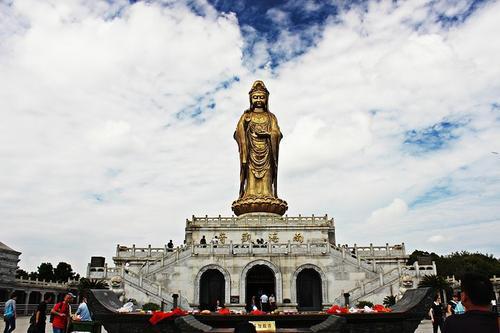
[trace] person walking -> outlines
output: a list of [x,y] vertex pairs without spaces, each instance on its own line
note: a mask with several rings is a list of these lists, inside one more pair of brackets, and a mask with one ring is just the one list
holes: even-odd
[[50,294],[45,294],[43,299],[42,302],[40,302],[35,311],[34,320],[35,333],[45,333],[46,323],[46,318],[47,304],[51,303],[52,301],[52,295]]
[[269,301],[270,311],[273,311],[277,309],[276,303],[276,299],[273,293],[271,293],[271,295],[269,297]]
[[269,312],[269,308],[268,297],[264,291],[260,297],[261,305],[261,307],[262,311],[267,312]]
[[56,304],[52,310],[50,314],[54,316],[52,324],[53,328],[53,333],[65,333],[69,323],[69,319],[71,315],[70,303],[74,297],[73,293],[69,293],[65,295],[65,296],[63,301]]
[[441,333],[443,332],[443,306],[441,302],[441,298],[439,294],[437,294],[434,299],[434,301],[429,312],[431,319],[433,327],[433,333],[437,333],[438,329],[438,327]]
[[14,331],[16,327],[16,304],[17,296],[14,292],[10,295],[10,299],[5,303],[4,313],[4,317],[5,325],[4,333],[10,333]]

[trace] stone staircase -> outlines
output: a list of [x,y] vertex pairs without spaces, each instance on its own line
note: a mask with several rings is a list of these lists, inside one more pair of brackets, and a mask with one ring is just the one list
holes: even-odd
[[[166,304],[168,308],[173,307],[174,301],[172,296],[175,292],[168,291],[162,288],[162,286],[146,278],[142,274],[138,274],[129,270],[125,268],[122,272],[121,276],[123,277],[125,284],[127,288],[132,288],[146,295],[152,299],[154,299],[160,303],[162,302]],[[179,294],[178,302],[178,306],[185,310],[190,310],[191,308],[187,299],[183,296]]]
[[[345,293],[349,293],[350,295],[349,299],[351,304],[355,304],[363,298],[366,298],[370,296],[375,294],[384,288],[388,288],[397,282],[399,284],[400,275],[401,269],[400,267],[396,267],[386,272],[379,272],[378,276],[374,278],[367,280],[358,281],[356,287],[350,290],[344,291]],[[344,304],[344,298],[343,293],[335,299],[334,304]]]

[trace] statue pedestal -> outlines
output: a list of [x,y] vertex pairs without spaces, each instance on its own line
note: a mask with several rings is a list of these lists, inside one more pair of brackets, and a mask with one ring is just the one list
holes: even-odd
[[243,214],[252,213],[265,213],[276,214],[281,216],[285,213],[288,208],[287,202],[281,199],[272,197],[248,197],[246,198],[242,198],[237,200],[232,203],[232,209],[235,215],[239,216]]

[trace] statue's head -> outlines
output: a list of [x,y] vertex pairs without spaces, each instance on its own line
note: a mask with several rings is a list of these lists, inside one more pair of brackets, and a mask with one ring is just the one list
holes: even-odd
[[258,81],[255,81],[249,93],[250,103],[250,108],[253,109],[258,108],[262,108],[266,110],[268,109],[268,100],[269,92],[262,81],[260,80],[256,80]]

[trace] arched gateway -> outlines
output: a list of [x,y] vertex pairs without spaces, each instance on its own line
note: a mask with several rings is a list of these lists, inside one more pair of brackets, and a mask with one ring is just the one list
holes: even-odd
[[297,303],[299,310],[306,311],[320,311],[322,308],[322,282],[320,274],[315,270],[311,268],[307,268],[300,271],[297,276],[296,287]]
[[208,269],[201,275],[200,280],[200,288],[199,301],[200,309],[209,309],[213,311],[216,309],[218,300],[221,305],[225,302],[225,281],[224,276],[219,270],[215,269]]

